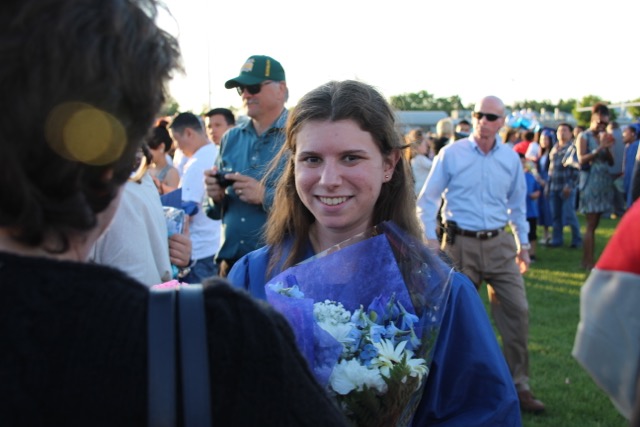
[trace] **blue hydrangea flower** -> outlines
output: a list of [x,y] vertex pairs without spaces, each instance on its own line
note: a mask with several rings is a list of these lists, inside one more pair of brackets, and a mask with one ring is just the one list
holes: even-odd
[[369,367],[371,364],[371,360],[376,357],[377,357],[378,353],[377,349],[374,345],[369,343],[364,346],[360,354],[360,359],[364,364],[365,366]]

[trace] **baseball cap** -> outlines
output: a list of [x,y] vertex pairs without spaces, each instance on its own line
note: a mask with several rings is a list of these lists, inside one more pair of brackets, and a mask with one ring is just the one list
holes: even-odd
[[285,81],[285,72],[281,64],[276,60],[268,56],[260,55],[254,55],[249,57],[241,68],[239,76],[229,80],[225,84],[225,88],[230,89],[242,85],[251,85],[260,83],[267,80],[280,81]]

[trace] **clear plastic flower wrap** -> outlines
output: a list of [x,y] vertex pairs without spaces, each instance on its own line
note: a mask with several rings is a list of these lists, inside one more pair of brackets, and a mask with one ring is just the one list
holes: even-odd
[[294,331],[298,345],[318,380],[336,400],[347,417],[357,426],[400,426],[409,425],[422,394],[450,290],[453,270],[420,241],[409,235],[392,222],[385,222],[363,233],[280,273],[266,284],[267,301],[288,319]]
[[[163,206],[163,209],[167,227],[169,237],[175,234],[179,234],[183,233],[185,225],[185,216],[186,214],[184,210],[173,207],[167,206]],[[178,277],[179,271],[178,267],[172,264],[171,266],[172,270],[172,276],[174,279]]]
[[185,211],[174,207],[164,206],[163,208],[167,226],[169,236],[182,233],[184,229],[185,219]]

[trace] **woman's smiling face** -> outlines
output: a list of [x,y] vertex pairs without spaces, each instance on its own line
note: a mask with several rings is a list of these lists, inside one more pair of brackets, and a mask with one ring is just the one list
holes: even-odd
[[342,234],[347,238],[364,231],[372,225],[373,211],[383,183],[390,180],[397,160],[384,157],[369,132],[361,130],[357,123],[351,120],[334,121],[311,121],[302,126],[296,137],[295,182],[297,192],[303,203],[315,218],[319,233],[328,232]]

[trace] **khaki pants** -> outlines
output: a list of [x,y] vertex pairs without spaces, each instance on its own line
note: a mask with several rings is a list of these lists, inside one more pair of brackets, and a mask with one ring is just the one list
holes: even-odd
[[501,231],[498,236],[487,240],[481,240],[471,237],[456,235],[454,245],[449,245],[444,238],[441,247],[451,258],[457,270],[468,276],[479,291],[482,281],[486,282],[492,315],[503,342],[503,352],[514,382],[518,391],[528,389],[529,362],[528,357],[528,305],[523,278],[515,261],[517,251],[515,241],[511,234]]

